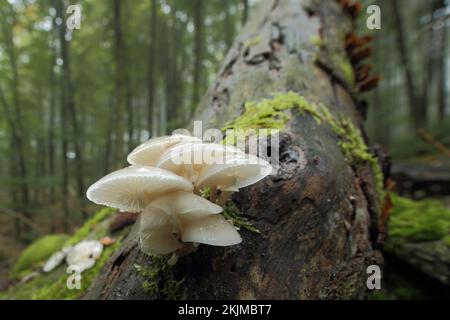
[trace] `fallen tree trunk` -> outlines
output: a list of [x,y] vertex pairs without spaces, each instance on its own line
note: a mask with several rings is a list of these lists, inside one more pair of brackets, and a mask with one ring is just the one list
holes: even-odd
[[450,195],[450,165],[443,163],[438,165],[422,164],[410,164],[394,163],[392,166],[391,174],[390,178],[396,181],[396,191],[401,194],[407,194],[414,198],[432,197]]
[[[366,152],[365,146],[346,146],[343,142],[346,138],[327,121],[318,122],[307,112],[286,111],[290,118],[280,137],[280,168],[277,174],[235,194],[232,200],[259,233],[241,229],[242,244],[225,248],[201,245],[197,251],[183,258],[173,267],[167,267],[159,258],[149,257],[140,252],[137,244],[136,227],[131,231],[120,249],[106,265],[84,298],[89,299],[152,299],[159,298],[226,299],[252,298],[294,299],[365,298],[366,292],[367,266],[381,263],[381,257],[376,249],[379,204],[375,189],[374,166],[358,160],[357,151]],[[203,121],[203,128],[223,128],[226,123],[240,117],[244,111],[244,103],[270,97],[272,93],[292,91],[311,102],[323,104],[335,119],[345,119],[354,126],[339,121],[342,130],[362,127],[362,118],[356,97],[357,90],[353,69],[344,47],[344,37],[354,29],[351,15],[346,14],[337,1],[263,1],[256,10],[230,51],[216,79],[199,106],[195,118]]]

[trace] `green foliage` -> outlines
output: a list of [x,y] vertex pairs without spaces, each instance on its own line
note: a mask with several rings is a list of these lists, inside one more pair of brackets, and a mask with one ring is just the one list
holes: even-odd
[[37,239],[26,248],[22,252],[12,270],[12,276],[18,279],[25,275],[24,272],[28,273],[31,272],[30,270],[41,265],[55,252],[62,248],[66,242],[69,236],[62,234],[50,234]]
[[[120,158],[125,159],[127,150],[134,147],[147,137],[147,129],[154,135],[169,134],[173,129],[186,126],[191,116],[193,91],[204,92],[209,85],[209,80],[217,71],[242,24],[242,0],[214,1],[203,1],[201,9],[196,1],[120,1],[120,23],[114,20],[114,11],[110,1],[83,0],[82,28],[75,30],[67,40],[68,58],[62,57],[59,28],[55,21],[55,5],[60,1],[0,1],[0,53],[0,86],[5,97],[0,100],[0,153],[5,155],[0,162],[2,190],[1,200],[17,211],[30,213],[35,221],[43,225],[49,220],[63,216],[69,226],[81,216],[75,201],[84,196],[76,185],[82,178],[87,186],[116,165],[111,153],[115,150],[120,140],[128,144]],[[14,135],[3,104],[3,99],[14,116],[26,158],[26,177],[20,177],[17,163],[18,145],[10,141]],[[68,162],[82,162],[83,174],[79,173],[76,164],[65,172],[61,162],[64,157],[61,142],[65,138],[71,152],[77,142],[83,146],[80,154]],[[135,102],[147,100],[150,87],[154,88],[154,105],[151,120],[145,109]],[[122,63],[117,60],[115,27],[120,27],[123,35]],[[116,92],[124,92],[126,107],[121,114],[112,112],[117,101]],[[114,139],[117,123],[122,123],[125,118],[129,140],[124,133],[120,139]],[[29,201],[22,201],[19,189],[26,182],[30,194],[38,195]],[[68,175],[68,195],[61,196],[62,175]],[[61,97],[61,92],[73,94],[72,109]],[[62,199],[69,202],[69,213],[61,212]],[[52,203],[43,201],[51,191],[56,192]],[[151,45],[155,47],[153,65],[148,59]],[[200,30],[195,24],[200,8],[202,13]],[[120,91],[116,87],[116,72],[121,76]],[[73,119],[78,119],[78,134],[74,129]],[[63,66],[70,66],[70,75],[66,75]],[[198,71],[199,79],[195,82],[192,75]],[[20,78],[13,81],[14,68]],[[43,218],[37,217],[41,210],[47,214]],[[150,15],[154,3],[156,12],[155,16]],[[63,0],[63,13],[69,3]],[[16,102],[16,88],[20,101]],[[157,36],[152,36],[153,25]],[[11,56],[10,51],[15,53],[15,60]],[[63,114],[67,117],[62,124]]]
[[152,255],[151,258],[152,258],[150,266],[143,266],[136,264],[134,266],[137,272],[143,276],[145,280],[142,285],[144,291],[154,297],[163,297],[172,300],[182,298],[182,289],[181,285],[184,280],[177,281],[175,278],[172,267],[168,265],[168,261],[166,257],[157,255]]
[[427,241],[444,240],[445,244],[449,242],[450,232],[450,209],[444,207],[442,203],[436,200],[429,200],[415,201],[392,194],[392,199],[394,207],[391,213],[389,223],[389,236],[385,246],[388,251],[409,242],[420,242]]
[[199,195],[204,198],[207,199],[209,199],[211,195],[211,188],[209,187],[205,187],[199,190]]

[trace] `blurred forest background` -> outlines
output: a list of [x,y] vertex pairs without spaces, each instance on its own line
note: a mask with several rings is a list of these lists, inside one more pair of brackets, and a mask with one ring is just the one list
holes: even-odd
[[[133,1],[113,0],[98,1],[90,0],[69,1],[61,0],[0,0],[0,268],[4,274],[25,245],[37,237],[46,233],[71,232],[99,208],[85,200],[85,190],[91,183],[112,170],[124,166],[125,155],[136,146],[150,137],[167,134],[173,130],[188,125],[195,107],[205,92],[252,8],[258,0],[152,0]],[[379,1],[364,1],[363,17],[368,4],[378,4],[381,9],[381,30],[367,30],[364,17],[361,21],[359,34],[373,34],[375,38],[371,63],[375,72],[383,77],[378,88],[365,96],[369,106],[367,128],[371,143],[387,150],[392,157],[393,178],[397,183],[398,192],[417,199],[434,196],[445,202],[450,192],[450,118],[449,93],[450,0],[383,0]],[[82,8],[81,30],[66,30],[66,7],[71,4],[80,4]]]

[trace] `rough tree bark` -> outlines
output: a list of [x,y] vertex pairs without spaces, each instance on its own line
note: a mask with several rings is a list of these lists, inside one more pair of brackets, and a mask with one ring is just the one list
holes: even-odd
[[[201,245],[197,251],[181,259],[172,269],[175,279],[184,279],[181,285],[181,298],[196,299],[255,298],[298,299],[364,298],[366,294],[366,266],[382,263],[382,257],[376,249],[378,204],[375,193],[373,175],[368,165],[348,165],[338,144],[339,139],[327,125],[319,124],[309,115],[294,115],[282,135],[280,148],[281,167],[277,174],[235,194],[233,200],[241,209],[245,217],[260,230],[260,234],[241,229],[242,244],[225,248]],[[227,121],[235,119],[243,112],[243,103],[269,97],[272,92],[294,91],[311,101],[322,103],[328,107],[332,113],[344,115],[358,127],[363,125],[351,79],[343,74],[344,67],[335,61],[346,61],[343,38],[353,27],[352,21],[336,1],[263,1],[251,17],[227,56],[217,78],[205,96],[197,110],[195,118],[203,121],[203,127],[222,128]],[[120,250],[114,254],[84,297],[88,299],[150,299],[171,297],[165,290],[146,292],[143,287],[146,277],[137,271],[134,265],[155,266],[156,260],[143,254],[137,246],[136,226],[124,241]],[[325,45],[314,45],[311,40],[320,35]]]

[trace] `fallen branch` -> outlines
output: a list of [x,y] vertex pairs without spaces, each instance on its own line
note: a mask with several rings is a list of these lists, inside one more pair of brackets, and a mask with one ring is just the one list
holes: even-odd
[[3,213],[13,218],[18,219],[36,231],[40,234],[44,234],[45,232],[36,224],[30,219],[23,215],[23,214],[8,208],[4,207],[0,207],[0,213]]
[[426,142],[431,144],[432,145],[441,152],[447,156],[450,157],[450,149],[440,142],[433,137],[429,132],[422,128],[423,129],[419,129],[418,132],[419,136]]

